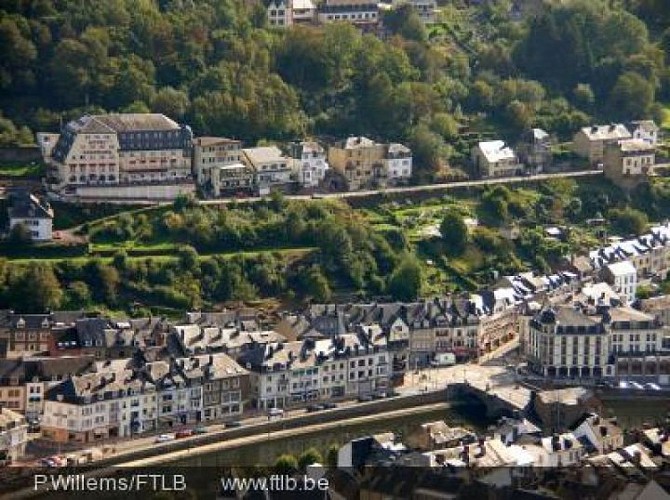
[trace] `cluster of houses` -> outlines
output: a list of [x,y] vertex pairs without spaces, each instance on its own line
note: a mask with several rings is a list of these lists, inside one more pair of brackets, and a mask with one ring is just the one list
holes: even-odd
[[310,0],[271,0],[267,7],[267,15],[268,25],[272,27],[285,28],[296,25],[322,25],[337,22],[348,22],[361,29],[368,32],[378,32],[383,24],[383,12],[405,4],[411,5],[424,24],[435,24],[438,11],[436,0],[405,0],[395,1],[391,4],[379,3],[372,0],[329,0],[316,4]]
[[[648,179],[653,173],[655,162],[655,152],[659,139],[659,128],[652,120],[641,120],[623,124],[596,125],[582,128],[573,136],[572,149],[573,153],[587,162],[590,167],[603,170],[606,176],[618,185],[625,188],[631,188]],[[552,147],[553,143],[550,134],[541,129],[533,128],[524,132],[519,140],[515,150],[502,140],[483,141],[476,144],[471,153],[471,159],[474,174],[483,178],[505,177],[523,174],[534,174],[545,172],[552,166],[553,158]]]
[[[405,433],[401,442],[393,432],[380,433],[352,440],[338,449],[337,470],[329,472],[330,486],[340,492],[356,491],[362,499],[401,493],[407,498],[418,492],[425,497],[439,496],[483,498],[504,495],[511,498],[559,498],[558,494],[564,487],[589,497],[616,498],[667,498],[667,494],[659,482],[664,479],[656,474],[666,468],[670,457],[670,430],[664,427],[649,428],[636,434],[626,434],[615,419],[605,418],[594,412],[583,412],[568,427],[548,435],[530,421],[519,416],[504,418],[483,435],[458,427],[449,427],[443,420],[414,426]],[[546,484],[552,488],[538,488],[538,484]]]
[[412,152],[400,143],[381,144],[365,137],[351,137],[326,149],[315,141],[293,142],[282,149],[276,146],[244,148],[240,140],[217,137],[195,137],[188,126],[178,124],[163,114],[142,114],[115,114],[84,116],[65,125],[60,134],[39,133],[38,141],[49,170],[47,182],[52,192],[66,198],[147,199],[172,199],[181,194],[192,194],[198,188],[205,197],[220,197],[257,194],[264,195],[273,190],[293,191],[302,189],[311,190],[333,183],[339,189],[357,190],[406,183],[412,175]]

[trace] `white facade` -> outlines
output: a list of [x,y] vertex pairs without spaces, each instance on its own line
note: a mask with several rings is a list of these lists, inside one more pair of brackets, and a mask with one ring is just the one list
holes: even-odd
[[306,188],[313,188],[318,186],[323,180],[329,167],[324,148],[315,142],[303,142],[291,145],[291,154],[293,158],[293,170],[298,179],[299,183]]
[[388,146],[387,154],[384,162],[389,181],[407,180],[412,176],[412,154],[410,149],[400,144],[393,143]]
[[479,142],[472,150],[472,159],[476,172],[485,178],[492,177],[514,176],[519,168],[519,163],[516,155],[512,149],[506,145],[504,141],[500,140]]
[[53,222],[52,218],[16,218],[10,218],[10,231],[16,224],[21,224],[27,228],[30,233],[33,240],[36,241],[48,241],[53,239]]
[[619,295],[621,299],[628,303],[634,302],[637,291],[637,272],[634,266],[628,261],[622,261],[607,265],[605,271],[611,286]]
[[269,26],[274,27],[286,27],[293,24],[291,5],[291,0],[286,1],[282,0],[272,0],[267,8],[268,22]]
[[272,186],[286,184],[291,182],[292,168],[292,159],[283,155],[280,149],[275,146],[261,147],[243,149],[243,161],[254,170],[256,183],[261,194],[267,194]]
[[120,177],[120,165],[119,144],[116,133],[79,133],[76,137],[64,160],[58,163],[58,171],[61,184],[66,185],[72,185],[93,183],[98,184],[118,184]]
[[628,126],[633,138],[641,140],[655,147],[658,143],[660,129],[653,120],[645,120],[641,121],[637,121],[631,122]]
[[28,426],[24,417],[20,414],[6,408],[0,408],[0,464],[4,465],[8,463],[15,462],[23,458],[28,440],[27,434]]

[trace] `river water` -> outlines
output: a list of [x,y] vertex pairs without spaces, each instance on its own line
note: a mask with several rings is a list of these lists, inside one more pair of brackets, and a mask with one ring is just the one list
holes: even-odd
[[[419,424],[443,419],[448,425],[465,427],[480,432],[484,431],[493,423],[484,419],[485,409],[472,403],[462,404],[455,403],[449,409],[443,410],[422,411],[419,407],[413,415],[381,419],[378,422],[339,427],[326,432],[299,436],[290,439],[270,440],[261,444],[257,443],[217,452],[195,456],[170,465],[227,467],[232,466],[240,467],[262,465],[272,465],[279,455],[287,453],[298,456],[308,448],[315,448],[325,457],[329,448],[333,445],[341,445],[353,439],[371,434],[392,431],[402,441],[403,436],[412,428]],[[620,426],[625,429],[642,426],[643,423],[656,423],[664,421],[670,411],[670,401],[654,400],[612,401],[606,402],[606,416],[617,415]]]
[[204,454],[176,462],[170,465],[201,466],[214,466],[218,467],[235,466],[240,467],[260,465],[272,465],[279,455],[287,453],[297,456],[309,448],[316,448],[325,457],[328,450],[332,445],[341,445],[353,439],[376,433],[392,431],[402,440],[403,435],[418,424],[444,419],[450,426],[462,426],[477,431],[483,431],[490,423],[482,418],[484,410],[477,406],[456,404],[450,408],[443,410],[422,411],[419,407],[414,415],[380,419],[378,422],[339,427],[326,432],[298,436],[294,438],[269,441],[263,444],[255,444],[208,454]]

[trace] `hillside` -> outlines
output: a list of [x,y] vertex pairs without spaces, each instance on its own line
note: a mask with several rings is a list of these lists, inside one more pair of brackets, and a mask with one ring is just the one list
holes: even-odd
[[[530,9],[524,18],[509,14],[510,1],[487,2],[482,6],[466,7],[467,2],[453,2],[441,7],[440,23],[426,31],[413,13],[403,8],[384,17],[391,34],[387,40],[361,33],[348,24],[337,23],[317,28],[268,29],[261,4],[229,0],[112,0],[101,2],[27,0],[1,3],[0,12],[0,112],[0,146],[32,142],[32,131],[56,131],[62,121],[93,111],[157,111],[192,125],[196,134],[232,136],[250,143],[315,135],[333,137],[358,134],[407,142],[414,150],[420,177],[431,176],[444,161],[460,162],[479,132],[513,139],[526,126],[538,125],[565,138],[587,122],[653,117],[663,122],[662,103],[670,101],[668,13],[661,0],[547,2],[545,9]],[[465,140],[458,130],[475,132]]]

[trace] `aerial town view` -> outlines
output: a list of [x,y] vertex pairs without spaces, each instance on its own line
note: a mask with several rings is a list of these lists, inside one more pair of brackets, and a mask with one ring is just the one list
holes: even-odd
[[664,0],[280,0],[2,0],[0,12],[0,498],[313,499],[670,500],[670,2]]

